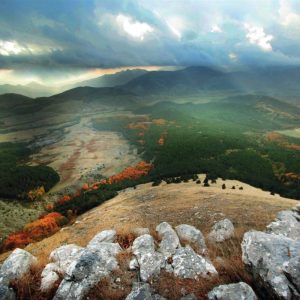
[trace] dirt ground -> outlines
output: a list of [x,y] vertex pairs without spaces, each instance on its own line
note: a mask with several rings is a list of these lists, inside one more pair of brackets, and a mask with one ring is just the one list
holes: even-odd
[[[52,250],[64,244],[73,243],[85,246],[92,237],[101,230],[114,228],[123,232],[131,230],[136,227],[148,227],[153,230],[161,221],[166,221],[175,226],[184,223],[193,225],[202,231],[204,235],[208,234],[213,224],[226,217],[231,219],[239,235],[251,229],[262,230],[273,220],[278,211],[291,208],[296,205],[298,201],[270,195],[269,193],[240,182],[232,180],[223,181],[219,178],[216,183],[207,188],[192,181],[178,184],[163,184],[154,188],[149,184],[140,185],[135,189],[131,188],[120,192],[118,196],[93,209],[77,218],[74,224],[61,229],[58,233],[42,241],[29,245],[26,249],[42,259],[46,258]],[[1,254],[0,261],[5,258],[8,254]],[[224,182],[227,188],[223,190],[221,186]],[[204,175],[199,176],[203,181]],[[237,189],[231,189],[233,185]],[[238,189],[243,186],[243,190]]]
[[79,123],[69,127],[65,128],[61,139],[49,145],[44,146],[39,152],[31,156],[31,165],[47,164],[59,173],[61,180],[50,192],[58,191],[68,186],[75,184],[89,174],[98,173],[101,169],[100,173],[105,176],[110,176],[132,164],[135,164],[139,159],[133,146],[131,146],[125,138],[117,132],[107,131],[101,131],[93,130],[90,117],[82,117]]

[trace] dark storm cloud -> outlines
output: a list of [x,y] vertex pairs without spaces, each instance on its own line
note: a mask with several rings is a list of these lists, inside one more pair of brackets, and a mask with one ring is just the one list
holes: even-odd
[[151,1],[143,0],[104,0],[100,1],[84,0],[2,0],[0,4],[0,68],[18,69],[27,67],[36,68],[88,68],[111,67],[134,65],[184,65],[213,64],[222,65],[280,63],[299,63],[300,47],[300,10],[298,1],[289,0],[235,1],[225,1],[191,0],[183,1],[155,0]]

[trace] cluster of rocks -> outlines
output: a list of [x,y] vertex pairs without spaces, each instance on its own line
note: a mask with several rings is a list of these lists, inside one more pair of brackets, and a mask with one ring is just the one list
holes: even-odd
[[[126,300],[163,300],[164,298],[156,293],[152,287],[153,279],[158,278],[162,270],[170,273],[179,278],[187,278],[195,280],[218,276],[218,272],[208,257],[208,251],[204,237],[200,230],[190,225],[182,224],[174,228],[164,221],[155,228],[160,242],[155,241],[147,228],[139,228],[135,230],[136,238],[129,249],[123,250],[117,242],[117,235],[115,230],[106,230],[99,233],[91,240],[85,248],[72,244],[59,247],[50,254],[49,262],[45,267],[41,275],[41,291],[49,291],[61,280],[53,300],[83,299],[89,292],[101,279],[112,276],[112,271],[119,268],[117,256],[121,251],[128,251],[132,256],[127,269],[135,272],[137,280],[133,285],[131,293],[127,296]],[[268,226],[265,232],[253,231],[245,233],[242,244],[242,257],[243,261],[253,276],[264,298],[285,299],[300,299],[300,205],[296,208],[278,213],[277,219]],[[16,298],[15,293],[9,286],[12,281],[22,278],[36,262],[36,258],[24,250],[16,249],[4,262],[0,270],[0,300],[12,300]],[[209,300],[235,300],[242,299],[253,300],[258,299],[250,286],[243,282],[217,286],[207,294]],[[234,236],[234,227],[229,219],[224,219],[214,225],[208,239],[212,242],[220,243]],[[181,300],[191,300],[196,299],[194,294],[183,295]]]
[[265,298],[284,299],[300,299],[300,204],[291,210],[287,210],[279,212],[275,221],[268,225],[265,232],[257,231],[252,231],[245,233],[242,244],[242,257],[243,261],[253,275],[261,291],[265,293]]
[[[163,222],[155,228],[161,239],[158,249],[155,249],[155,243],[153,237],[149,234],[144,234],[136,238],[133,243],[132,250],[134,256],[130,263],[130,269],[139,271],[141,281],[146,282],[150,279],[159,275],[161,269],[174,273],[175,277],[197,279],[200,277],[211,277],[217,275],[217,271],[209,260],[209,259],[201,255],[207,251],[207,249],[203,235],[199,230],[192,226],[184,224],[177,226],[174,230],[168,222]],[[182,247],[180,241],[192,244],[198,253],[189,245]]]
[[15,299],[15,294],[13,290],[9,286],[10,283],[23,277],[27,273],[29,272],[31,267],[37,263],[37,259],[27,251],[20,249],[15,249],[11,255],[5,260],[0,269],[0,300],[11,300]]

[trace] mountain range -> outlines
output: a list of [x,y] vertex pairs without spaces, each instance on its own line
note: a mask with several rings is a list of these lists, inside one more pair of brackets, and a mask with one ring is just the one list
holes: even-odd
[[146,73],[146,70],[138,69],[132,69],[118,72],[114,74],[110,74],[101,76],[74,84],[70,84],[64,85],[60,87],[55,87],[43,85],[36,82],[32,82],[26,85],[12,85],[8,84],[0,85],[0,95],[3,94],[10,93],[19,94],[34,98],[41,97],[46,97],[50,96],[78,87],[107,87],[111,87],[123,85],[127,83],[131,80]]
[[[80,87],[71,88],[51,96],[49,94],[49,90],[45,89],[42,96],[36,98],[26,92],[26,89],[35,90],[34,95],[38,90],[43,91],[43,86],[38,84],[32,83],[27,87],[16,86],[16,92],[8,94],[4,94],[0,96],[0,107],[3,109],[13,109],[25,102],[34,106],[38,104],[32,99],[43,100],[44,104],[56,101],[82,100],[87,103],[98,99],[102,104],[110,104],[123,106],[127,106],[139,102],[146,104],[152,102],[173,98],[188,99],[192,97],[196,98],[202,95],[208,95],[208,100],[210,93],[217,93],[219,100],[230,96],[247,94],[268,96],[299,105],[298,98],[300,91],[299,83],[300,81],[300,67],[281,67],[253,69],[249,71],[227,73],[222,71],[211,68],[198,66],[199,67],[188,67],[184,69],[173,71],[156,71],[148,72],[144,70],[128,70],[109,75],[105,75],[92,80],[82,82]],[[9,86],[12,90],[15,87]],[[24,96],[18,96],[19,93]]]

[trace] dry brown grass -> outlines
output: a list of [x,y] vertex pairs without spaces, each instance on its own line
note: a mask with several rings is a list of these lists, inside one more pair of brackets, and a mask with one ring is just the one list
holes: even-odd
[[[241,242],[244,232],[251,229],[264,230],[265,226],[272,221],[278,211],[290,208],[298,203],[297,201],[272,196],[268,193],[238,182],[226,181],[226,185],[230,186],[234,185],[238,188],[234,190],[228,189],[222,190],[221,186],[223,182],[219,180],[213,186],[205,188],[192,182],[186,183],[165,185],[154,187],[149,184],[138,186],[136,190],[130,189],[121,193],[115,198],[106,202],[102,205],[80,216],[72,226],[68,226],[54,235],[42,241],[27,246],[26,250],[37,256],[40,262],[40,268],[33,270],[21,280],[14,283],[19,299],[50,299],[54,292],[53,290],[49,295],[44,295],[39,292],[39,287],[41,267],[47,263],[50,252],[61,245],[73,243],[84,247],[98,232],[107,229],[116,229],[119,242],[124,250],[117,257],[121,269],[113,273],[113,282],[103,279],[88,295],[89,299],[123,299],[131,290],[132,282],[137,279],[137,273],[128,270],[128,265],[131,258],[130,247],[135,237],[134,232],[135,227],[148,227],[157,244],[161,240],[154,228],[162,221],[166,221],[175,226],[183,223],[193,225],[202,231],[205,236],[209,233],[213,224],[225,217],[231,219],[235,227],[235,238],[220,244],[214,244],[208,243],[208,254],[219,273],[219,277],[212,280],[181,280],[163,271],[158,281],[154,281],[154,286],[160,294],[168,299],[177,300],[181,295],[182,286],[189,292],[194,292],[198,299],[206,299],[206,293],[215,286],[220,284],[244,281],[253,286],[253,280],[244,268],[241,258]],[[9,253],[0,255],[0,261],[4,260]],[[115,278],[121,278],[121,282],[115,282]],[[239,186],[243,186],[243,190],[238,190]]]
[[130,292],[130,288],[127,289],[117,285],[109,278],[105,278],[101,280],[100,281],[91,291],[84,299],[89,300],[118,300],[125,299],[126,297]]
[[41,274],[45,265],[44,262],[40,262],[32,267],[28,273],[24,275],[21,279],[13,281],[10,286],[15,290],[16,295],[16,299],[21,300],[47,300],[53,298],[61,280],[57,281],[52,289],[44,293],[40,291],[41,278]]
[[128,226],[123,226],[117,227],[116,231],[117,233],[117,241],[123,249],[127,249],[132,246],[134,239],[135,241],[136,235],[134,232],[134,227],[130,225],[126,225]]
[[134,281],[137,281],[137,273],[128,269],[129,263],[132,257],[132,253],[128,249],[121,252],[117,255],[118,265],[119,263],[119,269],[113,271],[110,276],[101,280],[90,292],[84,299],[91,300],[95,300],[99,299],[106,300],[118,300],[125,299],[127,295],[131,292],[132,285]]
[[[48,256],[52,250],[66,243],[74,243],[84,247],[99,231],[113,228],[121,232],[132,232],[133,228],[140,227],[148,227],[153,235],[157,225],[164,220],[174,226],[184,223],[193,225],[205,234],[209,232],[214,223],[225,217],[231,219],[236,229],[244,232],[251,229],[262,230],[273,220],[278,211],[290,208],[298,203],[297,201],[273,196],[268,193],[236,181],[225,181],[228,186],[234,185],[238,187],[243,186],[244,190],[234,190],[228,189],[222,190],[221,186],[223,181],[217,179],[217,184],[206,188],[193,182],[178,184],[172,184],[153,187],[149,184],[138,186],[136,190],[131,189],[121,193],[116,197],[80,216],[75,224],[66,227],[54,235],[40,242],[27,246],[26,250],[39,257]],[[0,255],[0,262],[6,258],[9,253]]]

